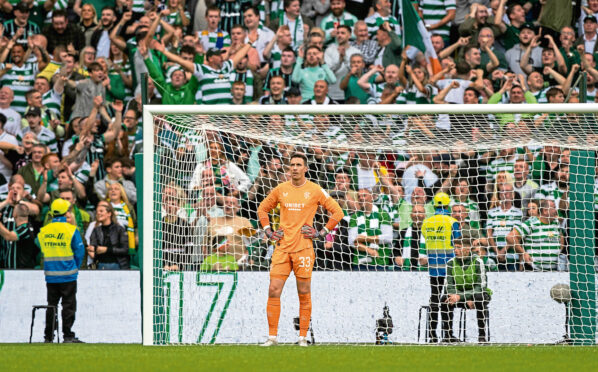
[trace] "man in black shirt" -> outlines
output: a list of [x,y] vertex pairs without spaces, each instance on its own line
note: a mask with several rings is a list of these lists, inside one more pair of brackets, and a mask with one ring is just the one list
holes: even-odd
[[163,189],[162,202],[163,208],[165,212],[162,219],[162,243],[163,265],[165,270],[171,270],[175,271],[187,269],[192,265],[190,252],[192,251],[193,246],[191,238],[192,234],[191,228],[188,223],[178,216],[181,201],[180,196],[181,191],[175,185],[168,185]]
[[14,216],[16,227],[13,231],[7,229],[0,220],[0,236],[7,241],[16,242],[16,260],[16,269],[33,269],[37,264],[37,257],[40,251],[38,246],[35,241],[36,233],[28,220],[29,208],[24,204],[17,204],[14,208]]

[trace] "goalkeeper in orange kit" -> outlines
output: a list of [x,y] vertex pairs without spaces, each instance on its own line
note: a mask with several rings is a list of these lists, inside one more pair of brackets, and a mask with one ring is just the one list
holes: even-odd
[[[269,339],[261,346],[272,346],[277,344],[278,325],[280,313],[280,298],[285,282],[292,270],[295,274],[300,306],[300,332],[298,344],[302,346],[308,346],[306,337],[311,317],[311,276],[315,257],[312,240],[323,239],[326,235],[344,216],[342,209],[320,186],[306,179],[306,173],[308,169],[306,155],[296,153],[291,156],[290,168],[291,174],[291,180],[280,184],[263,200],[258,209],[258,216],[268,238],[276,242],[276,246],[271,260],[270,279],[267,307],[267,314],[269,329]],[[323,206],[331,215],[325,227],[319,233],[313,226],[313,220],[319,205]],[[280,203],[280,229],[276,231],[271,230],[268,214]]]

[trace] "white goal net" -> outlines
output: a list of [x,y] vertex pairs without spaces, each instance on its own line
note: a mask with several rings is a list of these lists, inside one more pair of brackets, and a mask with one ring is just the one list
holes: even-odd
[[[507,105],[255,106],[146,106],[144,111],[143,288],[144,344],[260,343],[271,333],[266,312],[272,259],[277,243],[267,237],[257,217],[258,206],[275,187],[289,180],[290,155],[297,153],[307,156],[307,176],[340,205],[345,217],[321,239],[313,241],[310,342],[359,344],[488,342],[495,343],[553,343],[594,344],[596,340],[596,261],[598,201],[597,151],[598,127],[595,105]],[[281,343],[297,341],[299,304],[294,274],[290,274],[283,289],[277,333]],[[281,229],[281,205],[268,212],[272,231]],[[320,232],[330,216],[320,207],[312,225]]]

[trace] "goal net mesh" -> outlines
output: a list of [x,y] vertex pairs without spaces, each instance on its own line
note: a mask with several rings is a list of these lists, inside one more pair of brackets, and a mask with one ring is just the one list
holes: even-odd
[[[152,150],[153,168],[143,170],[151,173],[154,197],[143,204],[154,213],[151,221],[144,220],[144,229],[151,229],[151,241],[144,241],[144,253],[152,256],[152,288],[144,288],[144,295],[152,296],[152,344],[255,343],[264,341],[268,331],[266,312],[270,266],[275,243],[267,239],[257,217],[258,206],[274,187],[289,180],[290,154],[299,152],[308,156],[308,179],[320,185],[342,208],[346,217],[322,240],[314,241],[312,292],[313,309],[310,336],[317,343],[424,343],[450,341],[513,343],[594,342],[596,338],[595,254],[598,207],[598,178],[595,171],[598,128],[595,114],[568,113],[554,114],[365,114],[202,115],[198,114],[153,115],[154,144]],[[290,275],[283,292],[279,334],[280,342],[295,342],[298,334],[293,321],[299,314],[294,275]],[[443,246],[438,234],[426,234],[422,226],[438,230],[438,223],[425,221],[440,213],[460,230]],[[322,229],[329,215],[321,208],[313,221],[317,230]],[[269,213],[272,230],[279,229],[279,207]],[[449,196],[443,213],[433,203],[444,193]]]

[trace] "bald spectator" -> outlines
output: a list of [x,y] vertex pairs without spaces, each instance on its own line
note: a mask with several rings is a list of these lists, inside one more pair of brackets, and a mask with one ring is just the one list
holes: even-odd
[[373,8],[375,12],[370,16],[365,19],[370,37],[375,37],[377,32],[380,28],[383,23],[389,23],[389,31],[394,33],[398,36],[402,35],[400,25],[398,19],[391,14],[392,8],[391,2],[388,0],[373,0]]
[[489,27],[484,27],[479,30],[477,38],[477,42],[480,48],[481,52],[481,65],[484,69],[486,73],[492,71],[488,69],[489,65],[493,60],[493,54],[498,60],[498,66],[494,68],[498,68],[506,71],[508,67],[507,61],[503,51],[495,47],[495,37],[494,31]]
[[314,94],[312,98],[302,103],[306,104],[315,105],[321,105],[338,104],[340,103],[333,99],[328,96],[329,89],[328,84],[325,80],[319,80],[315,82],[313,90]]
[[[382,102],[382,93],[387,86],[390,86],[394,93],[395,101],[397,101],[402,88],[399,84],[399,69],[397,65],[392,64],[384,68],[381,66],[374,66],[367,72],[360,77],[357,83],[361,88],[369,92],[368,104],[378,104]],[[379,74],[383,72],[383,76]]]
[[437,34],[432,34],[431,36],[431,40],[433,48],[437,55],[439,55],[441,51],[445,48],[445,44],[444,40],[442,36]]
[[[3,147],[1,152],[0,150],[0,173],[7,181],[12,176],[13,172],[13,165],[9,159],[6,156],[9,150]],[[12,145],[14,149],[18,148],[18,142],[15,136],[8,133],[3,129],[6,124],[7,118],[2,114],[0,114],[0,143]]]
[[18,135],[21,130],[21,115],[12,107],[12,103],[14,99],[14,91],[7,86],[3,86],[0,90],[0,113],[6,116],[7,120],[4,129],[6,132],[14,136]]
[[244,243],[243,235],[243,230],[248,230],[253,228],[250,221],[247,218],[239,216],[238,213],[240,207],[239,200],[233,196],[228,196],[224,198],[224,207],[223,205],[224,216],[211,218],[209,230],[212,241],[212,249],[224,244],[228,244],[227,251],[234,256],[235,261],[240,261],[244,255],[246,260],[247,250]]

